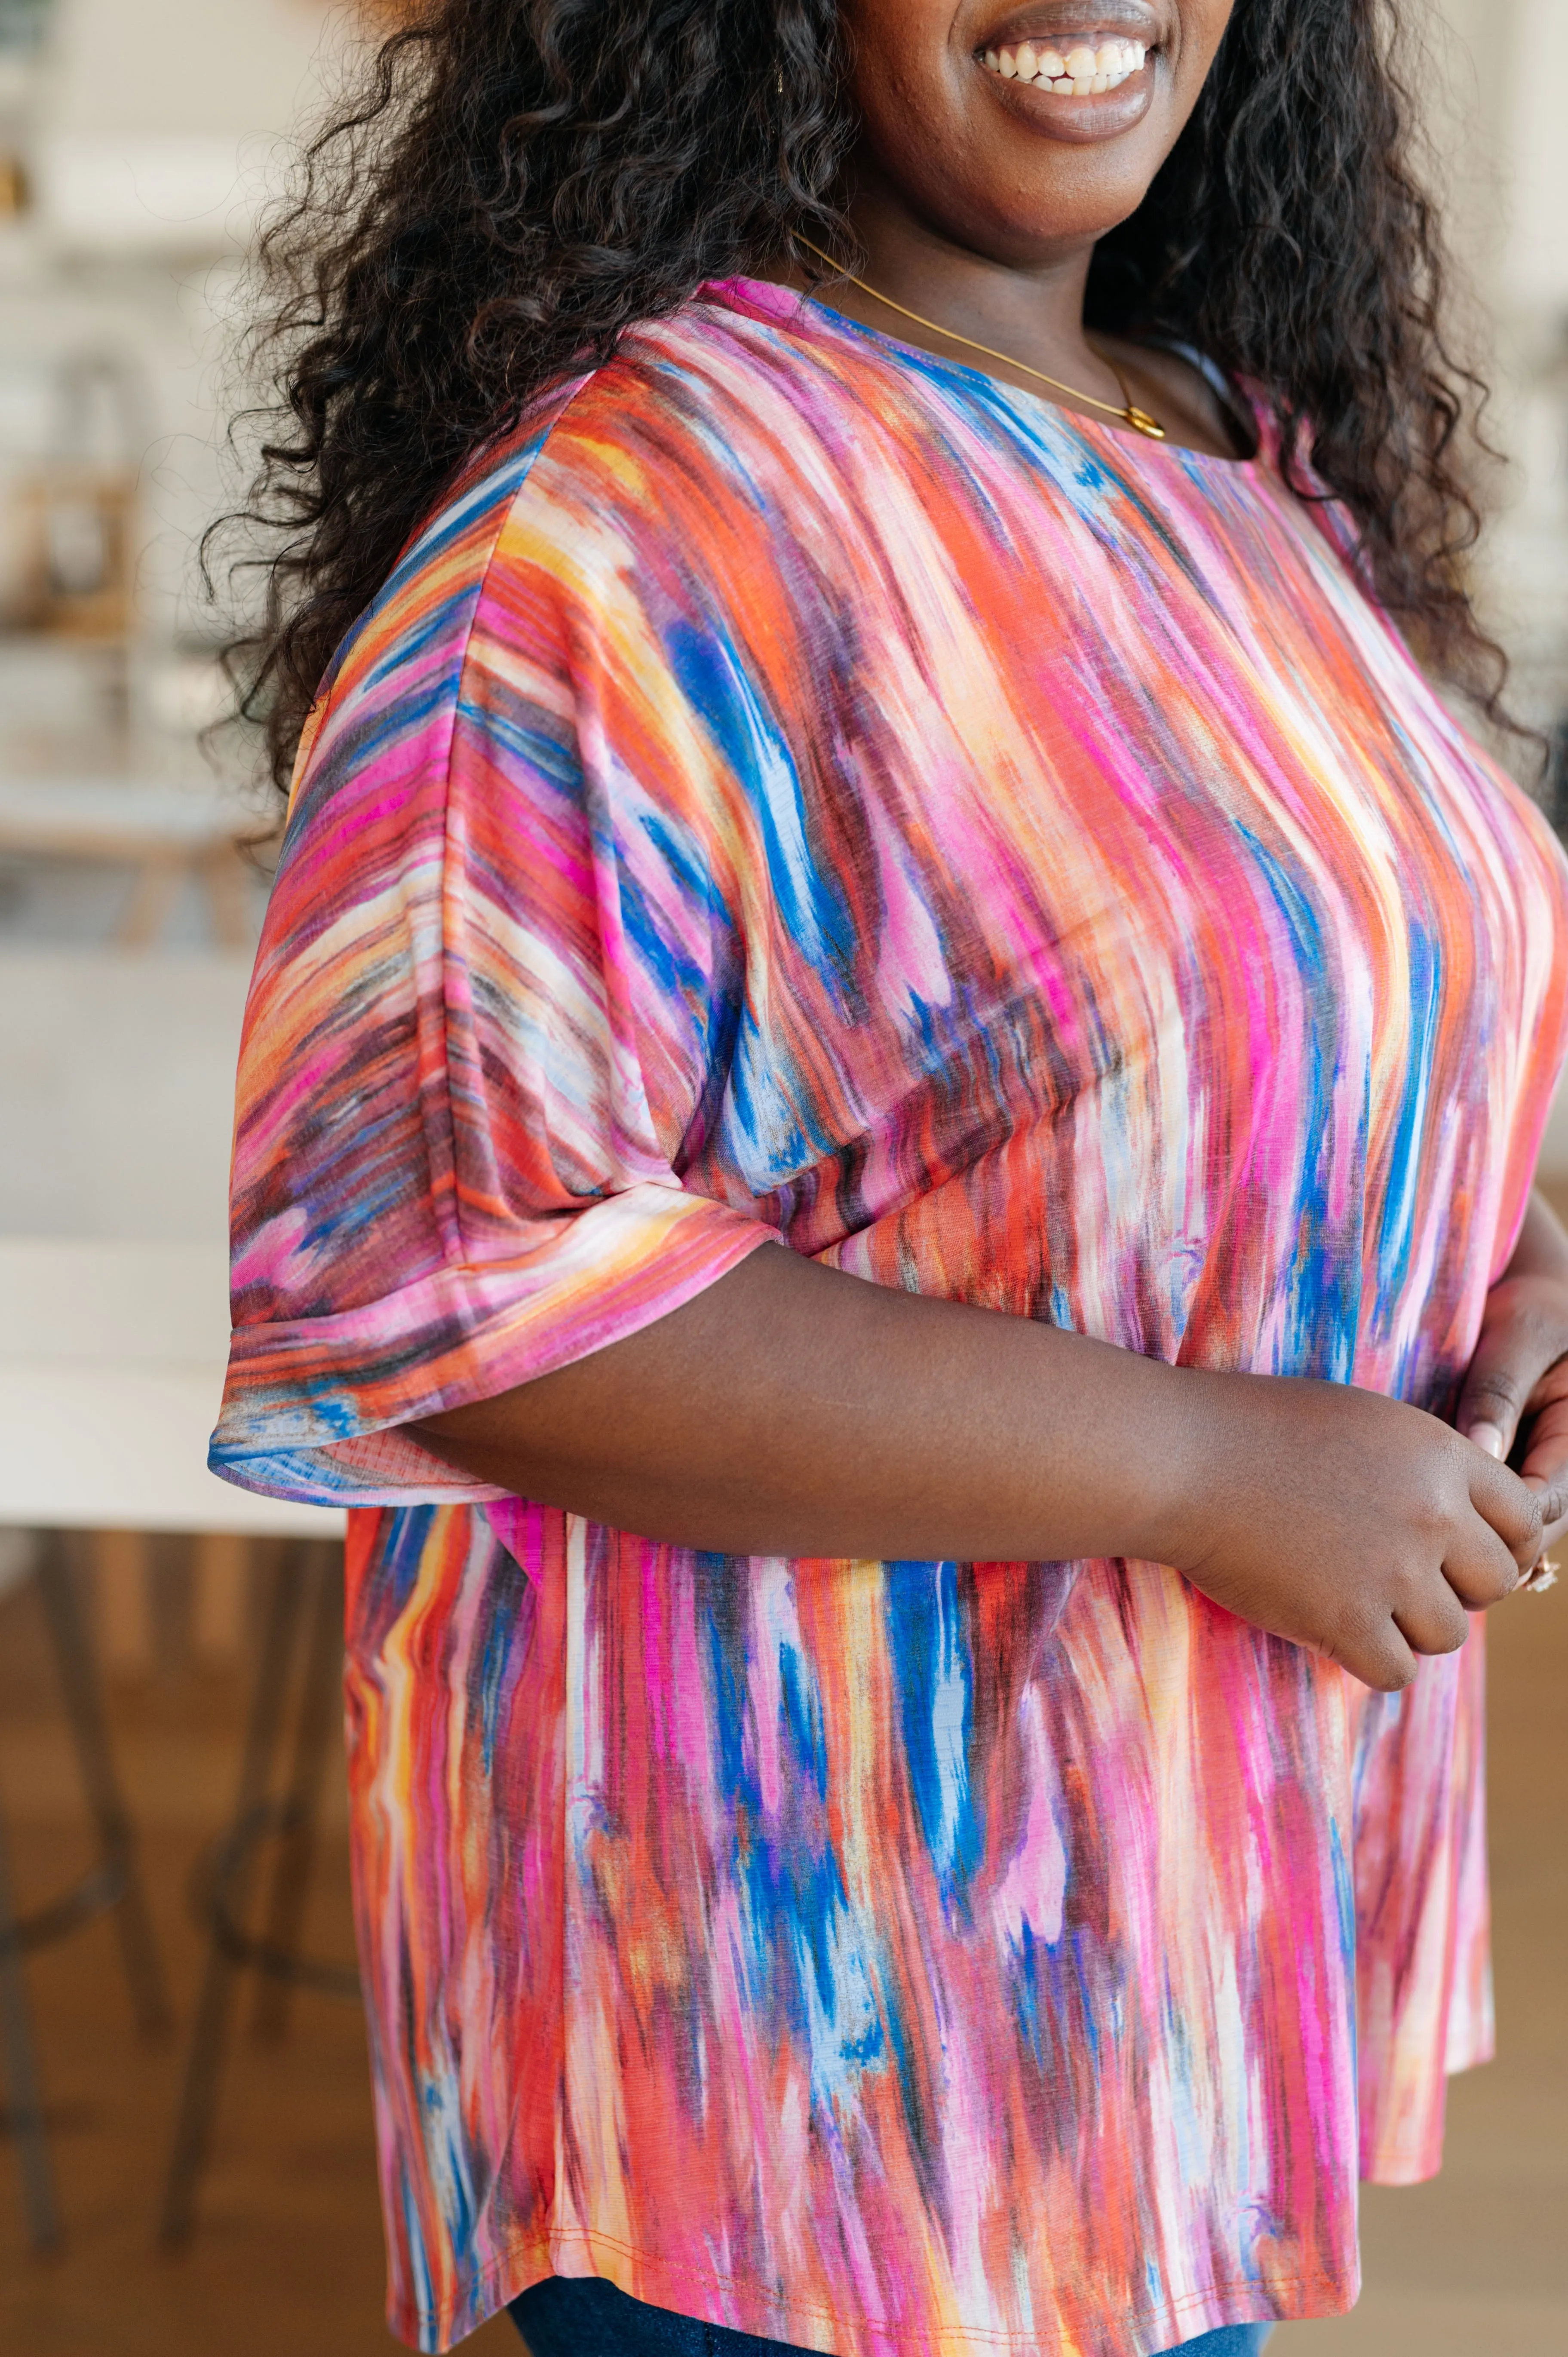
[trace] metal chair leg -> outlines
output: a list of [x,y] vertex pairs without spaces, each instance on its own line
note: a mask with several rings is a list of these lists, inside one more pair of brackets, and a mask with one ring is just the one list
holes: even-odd
[[0,1818],[0,2040],[4,2051],[10,2127],[17,2147],[29,2237],[38,2252],[59,2249],[63,2235],[45,2125],[8,1845],[4,1821]]
[[[314,1607],[290,1774],[281,1820],[285,1829],[274,1868],[263,1940],[265,1948],[284,1955],[297,1950],[315,1860],[321,1791],[330,1755],[331,1736],[342,1707],[342,1597],[338,1549],[327,1544],[313,1547]],[[258,1982],[252,2016],[252,2035],[264,2041],[284,2036],[295,1982],[279,1973],[263,1971]]]
[[[229,2024],[235,1962],[215,1932],[209,1950],[188,2053],[159,2228],[159,2240],[170,2248],[187,2242],[193,2227],[196,2190],[208,2151]],[[304,1577],[310,1543],[291,1543],[277,1566],[252,1704],[235,1803],[235,1823],[249,1821],[265,1798],[281,1735],[290,1671],[305,1597]],[[249,1862],[242,1860],[238,1872],[248,1882]]]
[[118,1875],[122,1892],[113,1910],[138,2028],[146,2039],[167,2037],[174,2021],[142,1878],[136,1836],[115,1772],[91,1638],[80,1607],[70,1565],[58,1538],[47,1547],[38,1571],[39,1589],[89,1806],[96,1825],[104,1866]]

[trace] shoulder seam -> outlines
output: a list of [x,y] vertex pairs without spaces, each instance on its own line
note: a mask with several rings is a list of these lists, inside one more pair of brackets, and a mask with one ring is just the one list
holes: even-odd
[[[534,469],[578,398],[602,371],[596,367],[577,379],[532,451],[521,477],[498,517],[483,565],[474,580],[470,615],[463,636],[457,662],[454,714],[461,701],[463,685],[467,673],[472,637],[501,541],[518,506],[529,488]],[[447,776],[443,784],[449,782],[451,748],[447,749]]]
[[[298,790],[331,711],[333,701],[353,652],[381,597],[446,511],[446,501],[431,512],[410,543],[406,544],[381,587],[346,632],[332,659],[301,734],[289,790],[288,805],[291,813]],[[531,479],[535,466],[576,399],[601,371],[597,367],[576,379],[533,451],[521,479],[496,521],[493,536],[471,588],[472,607],[456,651],[456,694],[460,696],[473,630],[500,540]]]

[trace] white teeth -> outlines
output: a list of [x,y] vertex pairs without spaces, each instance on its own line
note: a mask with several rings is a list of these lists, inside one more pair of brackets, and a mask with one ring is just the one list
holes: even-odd
[[1115,89],[1144,68],[1148,52],[1143,42],[1106,41],[1096,50],[1082,43],[1064,53],[1026,40],[1015,48],[985,51],[983,60],[986,69],[1004,79],[1017,79],[1064,95],[1088,96]]

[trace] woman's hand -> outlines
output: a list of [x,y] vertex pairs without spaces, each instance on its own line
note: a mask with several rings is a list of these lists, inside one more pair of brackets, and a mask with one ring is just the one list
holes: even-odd
[[1490,1456],[1512,1462],[1543,1501],[1543,1553],[1568,1534],[1568,1235],[1541,1197],[1532,1197],[1518,1248],[1508,1269],[1489,1294],[1481,1332],[1466,1380],[1455,1419],[1458,1430]]
[[1375,1689],[1397,1691],[1415,1677],[1417,1655],[1452,1652],[1466,1642],[1468,1611],[1487,1609],[1515,1589],[1541,1550],[1541,1502],[1515,1473],[1432,1415],[1382,1395],[1330,1382],[1195,1374],[1190,1405],[1198,1418],[1198,1472],[1164,1553],[1202,1591],[1241,1618],[1337,1662]]

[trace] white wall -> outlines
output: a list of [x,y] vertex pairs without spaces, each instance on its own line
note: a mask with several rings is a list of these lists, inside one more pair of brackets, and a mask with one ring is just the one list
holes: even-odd
[[1568,83],[1568,0],[1513,0],[1511,55],[1507,81],[1511,180],[1511,219],[1507,244],[1506,289],[1514,305],[1568,310],[1568,137],[1564,135],[1563,94]]
[[41,214],[55,244],[67,252],[141,253],[214,252],[244,243],[281,136],[314,110],[333,52],[353,36],[352,12],[317,0],[56,0],[57,14],[43,79],[36,172]]
[[55,0],[58,27],[53,38],[61,70],[55,116],[59,130],[84,136],[204,137],[285,131],[293,120],[329,17],[345,16],[317,0]]
[[157,1242],[222,1242],[225,1232],[234,1074],[250,961],[239,956],[7,948],[0,959],[0,1236],[69,1236]]
[[1433,125],[1436,184],[1457,250],[1483,307],[1491,347],[1479,354],[1495,393],[1487,421],[1489,437],[1511,462],[1507,479],[1490,487],[1502,509],[1476,565],[1475,579],[1487,619],[1514,657],[1513,706],[1533,724],[1550,729],[1568,712],[1568,141],[1561,130],[1561,91],[1568,68],[1568,0],[1424,0],[1438,71]]

